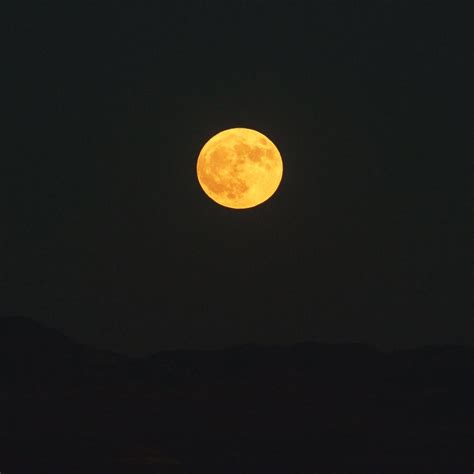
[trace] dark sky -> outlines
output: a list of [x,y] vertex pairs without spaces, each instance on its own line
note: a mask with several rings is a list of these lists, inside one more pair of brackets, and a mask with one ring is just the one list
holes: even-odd
[[[20,2],[8,17],[10,38],[2,72],[6,80],[7,141],[14,145],[1,159],[7,166],[4,203],[6,209],[1,308],[2,315],[19,314],[47,323],[86,343],[134,354],[173,348],[221,347],[241,343],[291,343],[308,340],[365,342],[391,348],[434,343],[473,343],[470,288],[472,176],[468,167],[472,71],[470,61],[470,15],[443,2],[347,1],[284,2],[259,0],[197,1],[105,6],[106,2]],[[284,177],[278,192],[265,204],[242,212],[220,207],[205,196],[196,180],[195,165],[200,148],[213,134],[232,126],[259,129],[277,145],[284,159]]]

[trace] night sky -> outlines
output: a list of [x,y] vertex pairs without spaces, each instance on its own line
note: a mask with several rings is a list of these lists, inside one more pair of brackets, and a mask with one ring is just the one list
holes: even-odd
[[[9,122],[2,155],[5,227],[2,233],[1,315],[20,315],[43,322],[86,344],[136,354],[168,349],[215,348],[247,343],[289,344],[301,341],[364,342],[387,348],[433,344],[473,344],[470,263],[472,252],[472,176],[468,167],[472,69],[468,58],[470,15],[443,2],[341,1],[295,2],[198,0],[105,6],[99,2],[33,2],[17,5],[8,17],[10,37],[2,73],[7,80],[5,108]],[[279,148],[285,165],[281,186],[270,200],[255,208],[237,211],[218,206],[203,193],[196,178],[196,160],[201,147],[215,132],[234,127],[254,128],[268,136]]]

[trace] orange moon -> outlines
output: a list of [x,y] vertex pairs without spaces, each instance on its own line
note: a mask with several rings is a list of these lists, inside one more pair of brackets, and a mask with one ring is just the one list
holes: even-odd
[[283,175],[283,162],[279,151],[272,141],[260,132],[246,128],[232,128],[220,132],[205,143],[198,157],[197,164],[197,175],[199,183],[206,195],[219,204],[226,207],[236,209],[244,209],[254,207],[268,200],[275,192],[279,186]]

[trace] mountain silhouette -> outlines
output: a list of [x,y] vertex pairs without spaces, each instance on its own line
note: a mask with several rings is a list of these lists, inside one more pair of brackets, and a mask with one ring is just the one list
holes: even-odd
[[432,346],[409,350],[384,352],[365,344],[333,344],[310,342],[286,346],[243,345],[220,350],[163,351],[144,357],[130,357],[85,346],[53,329],[27,318],[0,318],[0,402],[0,467],[7,472],[104,472],[111,469],[115,472],[225,473],[404,472],[464,472],[472,463],[473,414],[472,410],[474,353],[473,348],[458,346]]
[[106,375],[112,372],[125,357],[114,353],[95,349],[79,343],[66,336],[56,329],[48,327],[36,321],[23,317],[1,317],[0,322],[0,367],[3,376],[0,384],[11,383],[34,383],[39,380],[43,383],[47,380],[60,383],[80,377],[98,375]]

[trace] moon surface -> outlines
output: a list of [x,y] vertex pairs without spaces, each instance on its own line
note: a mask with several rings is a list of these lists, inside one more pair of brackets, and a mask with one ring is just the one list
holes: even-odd
[[236,209],[244,209],[254,207],[268,200],[275,192],[279,186],[283,175],[283,162],[279,151],[272,141],[264,135],[256,130],[245,128],[232,128],[220,132],[205,143],[198,157],[197,164],[197,174],[199,183],[206,195],[219,204],[226,207]]

